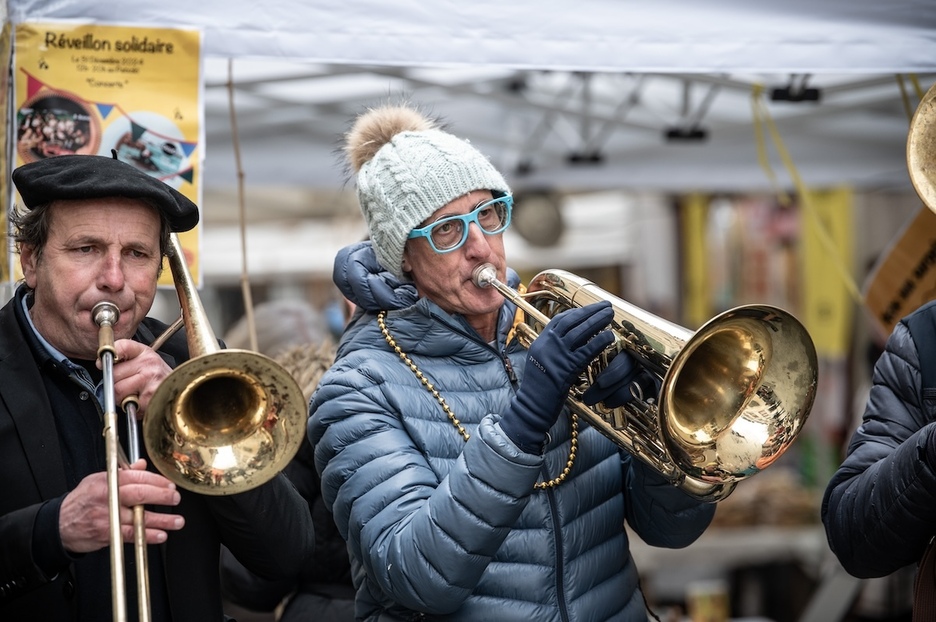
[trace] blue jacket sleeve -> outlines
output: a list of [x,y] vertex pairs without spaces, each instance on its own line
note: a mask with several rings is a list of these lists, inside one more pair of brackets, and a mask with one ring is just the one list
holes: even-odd
[[455,612],[472,592],[482,574],[528,502],[543,458],[521,453],[501,433],[493,415],[486,417],[467,443],[457,438],[463,448],[448,475],[440,481],[400,421],[382,404],[379,384],[355,387],[354,378],[360,374],[353,369],[320,384],[312,400],[308,435],[315,448],[316,466],[322,476],[323,497],[333,513],[339,529],[354,555],[381,589],[396,602],[408,608],[434,614]]
[[830,547],[849,574],[863,578],[883,576],[919,560],[936,524],[936,477],[932,465],[934,461],[927,451],[934,428],[933,420],[936,407],[936,397],[922,392],[917,349],[906,326],[898,324],[888,341],[884,352],[874,369],[871,389],[861,424],[850,441],[845,459],[828,484],[823,499],[821,513]]
[[670,483],[662,476],[636,458],[623,456],[625,494],[628,498],[627,509],[627,520],[632,529],[649,545],[664,548],[683,548],[691,544],[702,534],[712,521],[716,510],[716,504],[698,501]]
[[291,578],[298,574],[313,557],[315,540],[314,527],[308,506],[293,484],[280,472],[261,486],[236,494],[209,497],[206,501],[215,520],[222,542],[246,568],[260,577],[271,580]]

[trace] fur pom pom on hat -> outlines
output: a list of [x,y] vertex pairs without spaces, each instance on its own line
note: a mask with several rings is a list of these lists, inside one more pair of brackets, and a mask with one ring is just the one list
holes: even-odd
[[491,190],[496,196],[510,193],[509,186],[487,158],[465,140],[444,131],[434,122],[410,107],[389,105],[367,111],[359,117],[346,137],[345,151],[349,163],[357,175],[357,193],[377,258],[386,269],[399,278],[405,278],[402,268],[404,246],[411,230],[440,208],[457,198],[476,190]]

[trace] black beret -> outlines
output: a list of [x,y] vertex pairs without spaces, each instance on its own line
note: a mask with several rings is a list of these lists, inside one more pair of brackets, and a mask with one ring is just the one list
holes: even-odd
[[198,207],[193,202],[170,186],[127,163],[110,157],[87,155],[62,155],[35,161],[16,168],[12,174],[13,181],[26,207],[31,208],[57,200],[76,200],[115,197],[149,200],[162,211],[168,220],[172,231],[180,232],[192,229],[199,221]]

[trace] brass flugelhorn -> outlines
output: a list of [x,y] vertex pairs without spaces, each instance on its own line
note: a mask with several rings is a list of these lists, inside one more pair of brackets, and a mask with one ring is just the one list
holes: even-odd
[[[690,496],[705,502],[719,502],[728,496],[740,482],[773,464],[795,439],[809,415],[817,389],[817,355],[811,336],[796,318],[780,308],[764,305],[740,306],[717,315],[694,332],[656,316],[605,291],[586,279],[562,270],[547,270],[536,275],[523,295],[498,280],[495,268],[488,263],[475,268],[472,281],[480,287],[493,287],[525,313],[525,320],[516,326],[518,341],[528,348],[552,317],[564,310],[609,300],[614,312],[611,328],[616,340],[590,364],[569,394],[567,403],[571,410],[632,455],[645,462]],[[626,351],[660,384],[658,394],[646,396],[637,382],[632,386],[633,400],[618,408],[585,405],[580,397],[615,356]]]

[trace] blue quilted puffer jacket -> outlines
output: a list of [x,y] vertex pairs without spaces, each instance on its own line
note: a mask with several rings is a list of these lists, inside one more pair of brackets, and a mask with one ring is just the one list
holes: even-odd
[[[648,619],[624,527],[626,520],[649,545],[686,547],[704,531],[714,514],[714,505],[698,503],[625,454],[597,431],[580,422],[578,453],[570,474],[558,487],[534,491],[534,483],[559,476],[570,454],[570,417],[559,416],[543,456],[523,453],[501,433],[498,421],[521,380],[525,351],[516,343],[505,343],[516,309],[507,302],[501,310],[497,344],[484,343],[461,317],[450,315],[380,269],[367,242],[342,251],[336,264],[335,279],[344,294],[359,306],[358,314],[342,340],[334,367],[322,378],[310,403],[309,439],[313,443],[324,496],[349,547],[357,591],[356,616],[360,620],[582,621]],[[394,341],[442,397],[450,413],[388,344],[375,319],[376,308],[391,309],[385,324]],[[453,422],[455,418],[469,435],[467,442]]]
[[[862,422],[850,441],[845,459],[826,487],[821,513],[830,546],[848,573],[860,578],[881,577],[919,561],[928,542],[936,532],[936,457],[932,448],[936,447],[936,389],[923,389],[918,348],[933,348],[933,343],[916,343],[904,320],[896,325],[874,369],[871,387]],[[930,303],[914,313],[936,314],[936,303]]]

